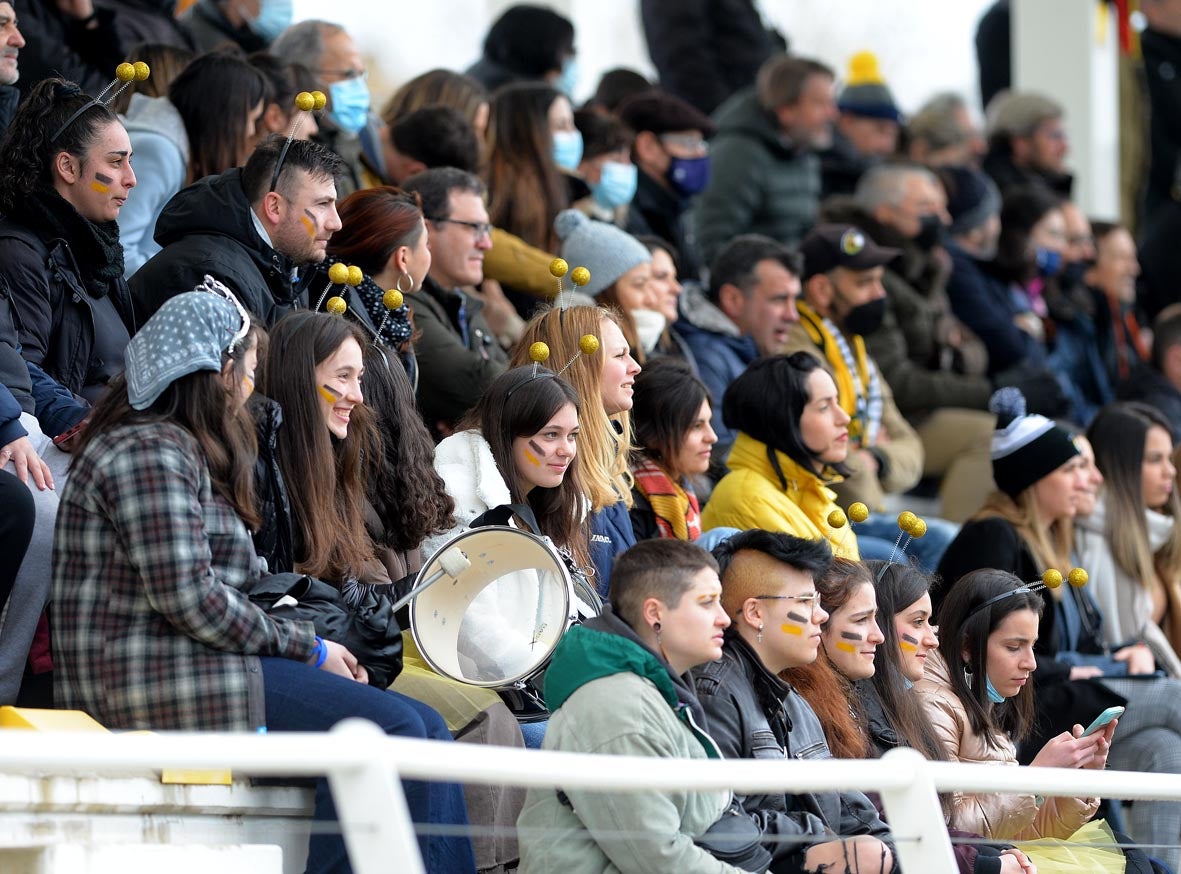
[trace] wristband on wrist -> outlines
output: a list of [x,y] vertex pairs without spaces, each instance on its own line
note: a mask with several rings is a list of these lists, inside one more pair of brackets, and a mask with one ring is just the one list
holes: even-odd
[[312,654],[316,659],[314,667],[318,669],[322,667],[326,661],[328,652],[326,644],[320,636],[315,636],[315,647]]

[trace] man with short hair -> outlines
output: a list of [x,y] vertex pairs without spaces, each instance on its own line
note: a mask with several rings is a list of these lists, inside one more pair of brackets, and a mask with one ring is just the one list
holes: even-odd
[[327,109],[318,118],[319,130],[314,139],[338,155],[344,163],[344,174],[338,187],[341,198],[357,190],[379,184],[385,172],[378,126],[370,112],[371,98],[368,86],[368,75],[360,51],[352,37],[342,26],[313,18],[288,27],[272,44],[270,52],[285,62],[303,64],[316,74],[328,99]]
[[816,220],[821,189],[818,153],[832,144],[832,125],[837,112],[834,100],[834,75],[831,69],[816,61],[783,55],[771,59],[760,69],[756,87],[736,94],[716,112],[718,132],[713,143],[713,170],[711,182],[697,203],[695,212],[700,250],[704,259],[712,259],[733,236],[749,233],[762,234],[790,245],[799,241]]
[[436,168],[409,178],[402,188],[420,195],[427,228],[432,265],[420,291],[413,293],[409,300],[420,336],[414,345],[419,366],[418,403],[425,421],[438,440],[452,432],[459,419],[474,406],[486,387],[507,368],[508,358],[483,316],[484,303],[466,291],[484,280],[483,257],[492,246],[489,218],[485,202],[486,188],[477,176],[454,168]]
[[474,173],[478,172],[480,163],[480,148],[479,141],[470,123],[455,109],[442,106],[430,106],[413,111],[398,118],[387,129],[388,140],[385,156],[386,178],[392,185],[400,185],[411,177],[434,167],[452,167]]
[[18,27],[16,12],[11,2],[0,2],[0,137],[5,132],[17,108],[20,98],[20,92],[14,87],[20,76],[18,60],[20,49],[24,47],[25,41]]
[[704,265],[690,217],[692,205],[710,180],[711,164],[708,139],[714,135],[715,127],[711,120],[684,100],[655,89],[627,99],[619,109],[620,118],[635,134],[631,157],[638,170],[637,189],[629,209],[626,230],[634,236],[654,235],[668,242],[680,255],[680,279],[700,280]]
[[695,286],[687,286],[682,296],[681,308],[684,316],[673,325],[690,348],[702,379],[711,393],[714,407],[712,425],[718,437],[714,458],[724,458],[736,435],[722,420],[721,401],[727,387],[758,357],[780,353],[792,325],[798,321],[796,299],[800,293],[799,262],[795,254],[773,239],[756,235],[744,235],[736,238],[720,252],[711,267],[708,290],[704,293]]
[[1174,444],[1181,442],[1181,304],[1172,304],[1161,311],[1153,324],[1153,339],[1151,361],[1137,366],[1129,378],[1117,387],[1118,399],[1124,401],[1138,401],[1151,405],[1161,412],[1170,422]]
[[983,162],[983,169],[992,177],[1002,194],[1012,187],[1041,186],[1069,198],[1074,178],[1065,168],[1065,158],[1069,150],[1069,140],[1063,123],[1064,111],[1059,102],[1040,94],[1025,92],[1010,92],[998,97],[989,108],[988,139],[988,153]]
[[165,207],[156,225],[155,240],[163,247],[129,281],[138,322],[142,324],[170,297],[196,287],[207,273],[227,285],[250,312],[269,326],[290,310],[307,304],[307,290],[300,286],[298,269],[324,260],[328,240],[342,225],[336,209],[336,182],[342,170],[340,159],[323,147],[310,141],[292,140],[277,176],[275,169],[287,141],[280,135],[272,135],[255,149],[244,167],[206,178],[179,192]]
[[955,92],[946,92],[933,96],[907,121],[905,129],[906,154],[910,159],[930,167],[957,166],[978,166],[987,151],[985,142],[963,97]]

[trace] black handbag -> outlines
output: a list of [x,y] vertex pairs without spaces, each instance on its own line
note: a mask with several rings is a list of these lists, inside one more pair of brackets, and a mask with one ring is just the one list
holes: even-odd
[[312,621],[317,635],[345,646],[368,671],[370,685],[387,689],[402,669],[402,643],[401,630],[392,610],[393,598],[377,591],[375,586],[363,586],[355,604],[346,604],[340,592],[334,587],[310,576],[292,573],[266,575],[243,585],[240,589],[251,601],[275,618]]
[[753,872],[767,872],[773,861],[772,855],[763,844],[763,831],[751,816],[744,811],[736,800],[732,800],[730,805],[713,825],[695,840],[695,844],[708,852],[717,859],[740,869]]

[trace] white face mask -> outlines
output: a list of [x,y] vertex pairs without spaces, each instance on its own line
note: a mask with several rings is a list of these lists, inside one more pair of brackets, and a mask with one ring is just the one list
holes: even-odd
[[667,324],[667,319],[663,314],[657,311],[648,309],[632,309],[630,314],[635,324],[640,344],[645,354],[652,353]]

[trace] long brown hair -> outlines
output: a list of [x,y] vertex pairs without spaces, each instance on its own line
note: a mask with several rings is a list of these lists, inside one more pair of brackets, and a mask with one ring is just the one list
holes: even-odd
[[386,125],[391,125],[405,115],[422,108],[441,106],[458,110],[473,126],[481,105],[488,102],[487,92],[481,83],[469,76],[446,69],[433,69],[406,82],[391,96],[382,111],[381,116]]
[[259,370],[259,390],[280,404],[284,418],[278,442],[279,466],[287,486],[300,547],[296,559],[298,570],[339,585],[351,577],[367,583],[384,577],[365,524],[366,488],[384,451],[372,413],[362,404],[352,410],[346,439],[334,441],[323,420],[314,368],[334,354],[350,338],[363,348],[367,340],[356,325],[337,316],[298,309],[284,317],[273,328],[269,353]]
[[[406,192],[390,185],[355,191],[338,204],[338,212],[343,227],[331,237],[327,247],[328,254],[346,263],[359,266],[366,275],[375,276],[384,271],[390,258],[399,247],[415,247],[425,232],[421,196],[416,192]],[[417,285],[424,277],[412,277]]]
[[565,178],[553,159],[548,117],[549,108],[556,99],[566,99],[558,91],[542,83],[515,83],[501,88],[492,96],[487,134],[489,217],[493,225],[520,237],[531,246],[552,252],[557,251],[558,243],[553,224],[558,213],[569,206],[569,197]]
[[257,455],[257,436],[251,416],[240,406],[236,388],[246,376],[244,363],[247,353],[257,346],[260,356],[265,353],[266,333],[253,323],[246,337],[232,353],[223,353],[222,368],[231,363],[231,380],[224,379],[222,372],[200,371],[183,376],[170,383],[147,409],[140,411],[130,406],[125,376],[121,374],[111,381],[106,394],[93,410],[74,450],[74,460],[92,439],[122,425],[154,423],[174,423],[188,431],[200,446],[209,473],[212,490],[229,503],[242,521],[252,530],[258,530],[261,524],[255,497],[255,462]]
[[[979,511],[970,518],[977,519],[998,517],[1012,524],[1033,555],[1036,562],[1044,568],[1055,568],[1063,571],[1071,567],[1071,555],[1073,540],[1073,524],[1068,520],[1056,520],[1048,524],[1042,521],[1036,509],[1032,485],[1020,493],[1016,499],[998,490],[990,494]],[[1058,589],[1051,589],[1055,597],[1062,597]]]
[[[565,309],[553,308],[539,312],[526,326],[511,355],[511,363],[514,367],[530,364],[529,350],[533,343],[542,341],[550,348],[550,364],[560,368],[571,362],[562,375],[576,390],[581,401],[579,454],[588,496],[594,512],[622,501],[630,508],[632,503],[632,479],[628,463],[631,446],[631,420],[628,411],[607,416],[602,400],[601,383],[604,353],[601,341],[602,321],[606,319],[620,324],[619,313],[602,307],[575,306]],[[579,345],[582,336],[591,335],[601,340],[599,348],[590,356],[581,352]]]
[[578,450],[571,462],[560,486],[553,488],[528,488],[513,459],[513,439],[537,434],[565,404],[572,404],[581,417],[579,396],[570,384],[550,371],[530,366],[512,368],[494,380],[460,426],[478,429],[486,441],[515,503],[527,503],[533,510],[542,533],[572,553],[577,565],[590,568],[589,542],[584,521],[586,502],[582,473],[583,449],[580,435]]

